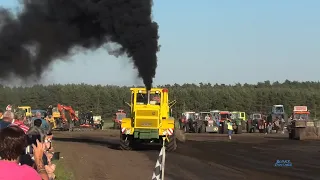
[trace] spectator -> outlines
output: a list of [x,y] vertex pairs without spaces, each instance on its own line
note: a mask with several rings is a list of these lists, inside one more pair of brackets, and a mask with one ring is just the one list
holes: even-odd
[[1,122],[0,120],[0,129],[2,129],[8,127],[10,125],[11,125],[12,122],[14,118],[14,114],[10,111],[6,111],[3,115],[3,118]]
[[270,134],[272,133],[272,124],[273,123],[269,122],[267,128],[267,133]]
[[13,126],[4,128],[0,132],[0,157],[2,158],[0,161],[0,179],[25,180],[47,180],[49,179],[44,166],[42,162],[43,153],[44,149],[44,145],[37,140],[37,146],[33,145],[33,151],[35,162],[37,169],[37,171],[31,167],[26,165],[20,165],[18,160],[21,154],[27,146],[27,139],[25,134],[22,129],[21,129],[16,126]]
[[48,132],[50,129],[50,127],[46,120],[41,117],[42,116],[40,112],[38,112],[40,111],[36,112],[36,116],[32,119],[32,124],[34,124],[34,120],[39,119],[42,121],[41,125],[41,129],[42,129],[46,132]]
[[40,119],[36,119],[32,122],[34,123],[32,127],[28,130],[27,135],[40,135],[41,137],[41,142],[43,143],[45,139],[46,133],[41,127],[43,121]]
[[15,114],[17,115],[16,116],[15,119],[12,124],[17,126],[21,128],[25,133],[27,133],[29,129],[29,127],[25,125],[26,119],[25,113],[19,112]]

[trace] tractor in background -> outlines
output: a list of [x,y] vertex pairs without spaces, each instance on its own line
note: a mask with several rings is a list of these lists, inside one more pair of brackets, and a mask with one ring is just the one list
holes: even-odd
[[[246,113],[242,114],[243,112],[234,111],[229,113],[231,113],[231,118],[233,125],[233,129],[236,135],[237,134],[242,134],[242,130],[245,123],[246,122],[242,119],[246,117],[245,116],[244,114]],[[243,115],[243,117],[240,116]]]
[[205,126],[205,130],[204,128],[201,132],[206,132],[210,133],[214,132],[218,132],[218,126],[216,122],[214,121],[213,116],[214,118],[213,112],[200,112],[200,117],[203,122]]
[[[63,104],[57,104],[56,108],[51,105],[48,107],[47,112],[51,118],[48,119],[50,124],[52,128],[52,130],[67,130],[72,131],[77,122],[78,123],[79,123],[79,119],[76,113],[71,106],[61,105]],[[71,119],[68,120],[68,117],[69,118]]]
[[272,122],[276,120],[278,117],[278,119],[282,119],[282,118],[286,120],[288,119],[288,117],[285,111],[284,106],[285,105],[273,105],[271,111],[271,112],[267,118],[267,122]]
[[32,113],[31,106],[19,106],[16,108],[21,109],[23,110],[27,113],[25,114],[27,118],[31,118],[32,117]]
[[219,111],[218,115],[217,119],[218,117],[219,125],[219,131],[218,129],[219,134],[224,134],[228,133],[228,129],[227,122],[228,119],[231,119],[231,115],[233,115],[228,111]]
[[288,116],[285,111],[284,106],[285,105],[273,105],[271,111],[271,115],[270,113],[268,117],[267,118],[267,123],[271,123],[274,124],[272,128],[272,130],[274,130],[278,131],[280,127],[276,126],[274,122],[279,121],[281,121],[283,119],[286,121],[288,118]]
[[130,104],[131,112],[131,117],[123,118],[121,123],[120,136],[120,146],[122,150],[129,150],[133,149],[143,143],[155,143],[161,145],[164,143],[167,151],[172,151],[176,150],[177,145],[176,141],[175,126],[175,121],[172,115],[171,107],[176,103],[169,102],[168,93],[168,89],[164,88],[152,88],[148,90],[144,88],[131,88],[131,103],[125,103]]
[[264,124],[265,123],[264,120],[265,116],[264,116],[260,113],[254,113],[250,115],[248,120],[246,124],[247,124],[246,129],[248,133],[255,133],[257,129],[260,133],[264,133],[265,129]]
[[116,129],[120,129],[122,119],[125,118],[126,118],[127,115],[126,114],[124,110],[122,109],[118,109],[118,111],[114,114],[113,123],[114,123],[113,128]]
[[287,127],[289,134],[289,139],[303,140],[306,139],[319,139],[320,137],[320,133],[319,135],[320,129],[320,124],[316,122],[311,120],[309,116],[310,116],[310,112],[307,107],[308,106],[294,106],[294,108],[292,114],[291,119]]
[[191,111],[186,111],[188,112],[184,112],[181,114],[181,118],[179,120],[180,129],[182,129],[185,133],[194,132],[195,132],[195,127],[194,125],[196,121],[196,113]]

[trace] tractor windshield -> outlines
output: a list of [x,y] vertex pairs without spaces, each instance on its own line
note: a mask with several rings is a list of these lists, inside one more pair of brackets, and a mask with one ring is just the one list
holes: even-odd
[[275,112],[279,113],[283,113],[283,107],[278,106],[280,107],[275,107]]
[[232,113],[231,116],[232,119],[237,119],[241,116],[238,116],[241,114],[237,113]]
[[308,114],[294,114],[294,119],[297,120],[308,120]]
[[195,114],[193,113],[186,113],[185,116],[187,120],[191,120],[189,119],[194,120],[195,118]]
[[253,117],[253,119],[261,119],[261,114],[254,114]]
[[211,116],[210,113],[201,113],[201,119],[210,119]]
[[[153,95],[151,92],[150,97],[150,104],[155,105],[160,105],[161,96],[159,92],[158,94],[153,93]],[[145,104],[145,106],[148,102],[147,103],[148,99],[147,94],[145,93],[137,93],[137,102],[135,103],[140,104]]]
[[119,120],[121,120],[126,117],[126,115],[122,113],[117,113],[116,115],[116,119]]
[[59,112],[58,108],[57,107],[53,107],[52,110],[52,112]]

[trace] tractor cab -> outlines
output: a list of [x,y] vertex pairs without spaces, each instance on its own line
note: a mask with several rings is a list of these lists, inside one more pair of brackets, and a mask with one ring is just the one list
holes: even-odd
[[262,114],[252,114],[250,118],[250,119],[255,120],[261,120],[262,118]]
[[231,118],[232,120],[239,119],[240,119],[240,112],[239,112],[233,111],[235,112],[231,112]]
[[220,120],[219,118],[220,122],[223,122],[228,119],[231,119],[232,114],[228,111],[220,111],[219,116],[220,114]]
[[244,112],[235,111],[231,112],[231,119],[239,119],[245,121],[247,120],[246,113]]
[[182,123],[188,122],[191,121],[195,121],[196,117],[196,113],[194,112],[185,112],[183,113],[182,114],[182,118],[181,119]]
[[272,108],[271,113],[268,117],[267,120],[268,122],[272,122],[278,119],[287,119],[287,114],[285,112],[284,105],[273,105]]
[[294,109],[292,115],[292,120],[309,120],[310,110],[309,112],[307,106],[294,106]]
[[272,108],[272,114],[281,115],[285,113],[284,106],[282,105],[273,105]]
[[212,118],[210,112],[200,112],[200,116],[201,120],[210,121],[211,120],[212,122]]
[[25,112],[26,117],[32,117],[31,106],[18,106],[18,109],[21,109],[25,111],[26,113]]
[[195,120],[201,120],[201,118],[200,113],[195,113]]

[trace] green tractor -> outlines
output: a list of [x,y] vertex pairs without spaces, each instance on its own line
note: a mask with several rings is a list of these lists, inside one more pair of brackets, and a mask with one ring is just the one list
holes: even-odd
[[232,112],[231,113],[231,119],[233,123],[233,127],[235,134],[241,134],[243,129],[245,129],[246,122],[245,121],[245,114],[244,112],[234,111]]

